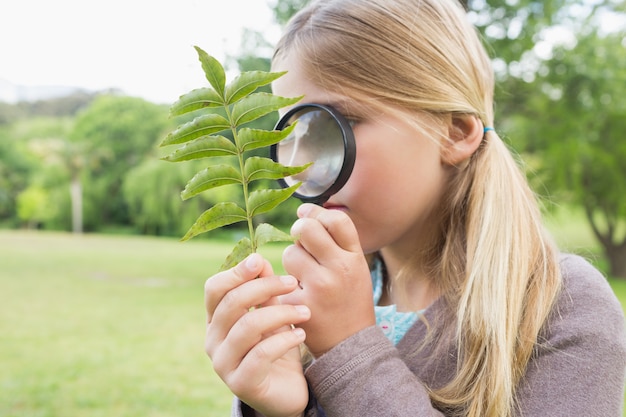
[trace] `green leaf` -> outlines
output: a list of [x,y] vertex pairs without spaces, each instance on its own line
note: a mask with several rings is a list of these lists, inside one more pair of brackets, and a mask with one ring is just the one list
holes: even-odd
[[231,253],[227,257],[223,264],[221,266],[219,271],[223,271],[231,268],[235,266],[253,252],[252,243],[248,237],[244,237],[238,242]]
[[278,143],[287,137],[294,129],[297,123],[294,123],[282,130],[274,130],[270,131],[258,129],[243,128],[238,131],[238,141],[239,145],[242,150],[251,150],[269,146]]
[[211,113],[197,117],[193,120],[180,126],[168,135],[160,145],[163,146],[188,142],[203,136],[207,136],[231,128],[230,123],[221,115]]
[[252,217],[262,213],[268,212],[289,198],[297,189],[301,183],[297,183],[292,186],[287,188],[281,189],[257,190],[251,193],[250,194],[248,203],[249,205],[249,213]]
[[291,242],[296,241],[294,237],[284,232],[269,224],[265,223],[260,223],[257,227],[255,231],[255,239],[256,247],[259,247],[267,243],[272,242]]
[[219,165],[213,165],[199,172],[187,183],[186,187],[181,194],[181,199],[186,200],[204,191],[225,185],[238,183],[242,183],[241,174],[233,166],[221,164]]
[[243,209],[236,204],[231,202],[225,202],[223,203],[219,203],[207,210],[200,216],[182,239],[184,241],[203,233],[231,224],[247,220],[246,213]]
[[275,162],[268,158],[252,156],[246,159],[244,170],[244,178],[250,182],[255,180],[264,179],[276,179],[294,175],[303,171],[311,165],[312,163],[306,165],[294,167],[288,167]]
[[220,62],[200,48],[196,46],[194,46],[198,54],[199,59],[201,63],[207,79],[213,88],[223,99],[224,93],[226,78],[224,69]]
[[241,99],[254,91],[260,87],[268,84],[285,74],[287,72],[274,72],[252,71],[242,73],[231,82],[225,89],[225,100],[226,104],[231,104]]
[[179,98],[170,108],[170,116],[176,116],[188,113],[192,111],[204,108],[220,107],[224,105],[223,99],[219,95],[213,88],[202,88],[198,89],[195,89]]
[[264,93],[254,93],[246,97],[235,103],[233,107],[232,118],[234,125],[239,126],[259,118],[283,107],[294,104],[300,100],[300,97],[294,98],[287,98],[278,96],[268,93]]
[[210,157],[221,156],[237,155],[237,148],[230,140],[222,136],[206,136],[195,140],[186,144],[169,155],[162,158],[164,160],[172,162],[177,162]]

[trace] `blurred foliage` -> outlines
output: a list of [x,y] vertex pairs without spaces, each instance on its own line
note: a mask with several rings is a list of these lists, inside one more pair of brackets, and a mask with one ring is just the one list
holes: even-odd
[[40,223],[54,216],[55,206],[50,204],[48,192],[40,186],[32,185],[20,193],[17,198],[17,212],[19,219],[27,223],[29,228],[34,228]]
[[[538,193],[554,200],[582,208],[602,247],[614,276],[626,276],[626,142],[621,137],[626,128],[626,34],[626,2],[622,0],[545,0],[464,0],[469,18],[478,28],[492,57],[498,81],[496,89],[496,129],[526,161],[530,179]],[[153,162],[158,151],[156,145],[173,125],[167,118],[167,109],[139,99],[110,94],[79,94],[32,103],[0,104],[0,225],[11,227],[29,224],[17,212],[17,197],[26,190],[39,187],[46,191],[48,204],[56,207],[52,215],[38,222],[39,227],[70,230],[71,226],[69,182],[78,177],[83,185],[85,229],[89,231],[117,227],[127,228],[143,233],[179,235],[185,224],[215,202],[221,200],[232,201],[237,191],[227,187],[196,201],[181,202],[178,192],[187,174],[164,163]],[[244,34],[240,51],[228,61],[241,71],[269,70],[272,46],[261,33],[247,30]],[[308,0],[271,0],[276,23],[283,26],[291,15],[306,4]],[[262,221],[288,225],[294,220],[293,209],[298,201],[291,201]],[[276,123],[276,114],[258,121],[258,128],[269,129]],[[621,23],[609,31],[605,21]],[[190,173],[202,165],[189,165]]]
[[535,95],[529,98],[527,107],[518,113],[515,120],[515,127],[523,133],[520,150],[537,158],[535,169],[538,180],[561,201],[583,208],[594,234],[604,249],[610,264],[612,276],[626,277],[626,163],[626,142],[623,137],[626,130],[626,38],[624,34],[616,33],[601,36],[596,32],[589,32],[578,36],[577,42],[574,47],[559,46],[554,49],[552,58],[542,64],[535,82],[539,90]]
[[24,101],[12,104],[0,102],[0,126],[8,124],[20,119],[44,116],[55,117],[73,116],[79,111],[88,106],[90,102],[94,100],[98,93],[90,93],[82,91],[78,91],[69,95],[45,100],[39,100],[32,102]]
[[189,177],[202,167],[197,164],[185,164],[175,169],[162,161],[146,159],[139,165],[131,169],[126,175],[122,189],[124,198],[128,205],[130,220],[136,230],[142,234],[182,236],[202,211],[212,203],[216,203],[223,196],[212,194],[216,201],[211,201],[203,195],[202,198],[181,202],[180,192]]
[[166,107],[153,104],[139,98],[106,95],[98,97],[87,109],[78,115],[75,126],[68,138],[69,143],[84,145],[80,151],[84,157],[82,163],[85,206],[85,230],[98,230],[101,224],[114,224],[123,225],[130,224],[130,217],[122,190],[123,181],[128,171],[142,162],[147,155],[153,152],[158,139],[164,132],[168,124]]

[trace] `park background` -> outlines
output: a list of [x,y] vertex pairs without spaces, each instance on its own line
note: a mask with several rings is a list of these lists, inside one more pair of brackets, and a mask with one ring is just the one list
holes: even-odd
[[[236,189],[225,187],[183,202],[179,193],[203,163],[172,164],[159,159],[170,151],[157,147],[166,135],[185,119],[168,117],[169,105],[187,91],[207,85],[192,47],[195,43],[224,62],[230,76],[244,70],[268,69],[273,43],[287,18],[307,1],[182,1],[172,9],[172,2],[97,3],[96,11],[65,0],[39,9],[37,1],[22,1],[23,9],[2,16],[22,30],[3,37],[1,72],[11,64],[28,72],[52,73],[56,66],[70,74],[68,47],[90,66],[80,68],[98,82],[70,75],[82,85],[21,86],[0,103],[0,334],[0,416],[227,416],[231,397],[212,371],[203,351],[204,316],[202,287],[243,231],[234,226],[182,243],[178,241],[198,216],[217,201],[238,199]],[[564,250],[582,254],[604,273],[624,306],[626,302],[626,78],[626,2],[610,0],[501,0],[465,2],[470,17],[480,30],[491,53],[498,80],[496,128],[519,158],[543,205],[547,226]],[[81,10],[65,23],[65,42],[47,43],[43,24],[53,16],[69,16]],[[287,229],[294,218],[295,200],[262,219]],[[279,270],[281,245],[270,245],[262,250]],[[107,35],[98,41],[86,35],[90,22]],[[135,74],[128,85],[106,77],[125,73]],[[27,31],[35,33],[36,43],[17,48]],[[107,27],[100,27],[93,18],[108,11]],[[130,43],[133,53],[106,55]],[[272,127],[276,115],[258,121],[260,127]],[[150,14],[156,10],[171,12],[160,19]],[[184,24],[173,28],[170,19]],[[22,55],[12,58],[11,49]]]

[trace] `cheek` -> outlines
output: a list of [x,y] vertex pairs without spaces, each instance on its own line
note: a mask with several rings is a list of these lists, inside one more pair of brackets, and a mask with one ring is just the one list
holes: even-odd
[[346,196],[353,201],[371,200],[377,199],[381,189],[385,189],[385,185],[389,182],[390,173],[388,162],[376,157],[372,155],[368,155],[363,152],[357,157],[351,176],[344,187]]

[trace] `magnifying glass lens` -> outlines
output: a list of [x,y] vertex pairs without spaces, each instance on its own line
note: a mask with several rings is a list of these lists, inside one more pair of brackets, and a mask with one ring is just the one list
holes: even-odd
[[323,203],[343,186],[351,173],[355,156],[355,147],[353,134],[348,121],[332,107],[315,104],[305,104],[296,107],[286,114],[278,123],[277,129],[283,129],[298,121],[291,135],[271,148],[272,158],[277,162],[286,166],[298,166],[313,163],[309,168],[299,174],[284,178],[280,183],[284,186],[291,186],[298,182],[302,183],[294,195],[304,201]]
[[288,166],[298,166],[313,162],[313,165],[303,172],[294,176],[285,178],[285,182],[290,186],[299,181],[303,183],[297,191],[303,196],[312,197],[320,195],[330,188],[337,178],[343,164],[345,153],[341,130],[339,126],[329,113],[315,108],[309,108],[294,114],[288,124],[297,119],[298,123],[293,132],[289,137],[279,143],[277,150],[278,161],[282,164]]

